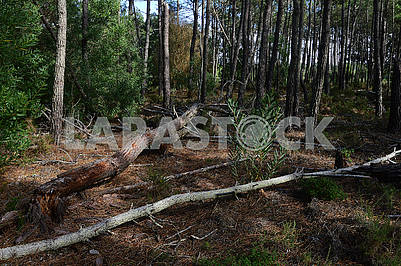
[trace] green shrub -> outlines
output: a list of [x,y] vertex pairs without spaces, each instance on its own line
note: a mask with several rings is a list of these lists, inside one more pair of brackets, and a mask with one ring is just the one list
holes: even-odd
[[271,252],[267,250],[260,246],[252,248],[249,254],[244,254],[232,256],[225,258],[219,259],[221,258],[215,259],[206,259],[199,261],[199,265],[211,266],[214,265],[233,265],[246,266],[279,265],[277,262],[278,257],[275,252]]
[[0,167],[18,160],[31,143],[28,137],[30,120],[39,116],[41,107],[39,98],[45,87],[46,83],[48,64],[44,57],[37,49],[38,37],[42,29],[40,22],[40,17],[38,9],[35,5],[28,1],[8,0],[10,1],[2,1],[0,12],[0,122]]
[[[278,104],[277,98],[275,95],[271,94],[262,99],[261,108],[252,110],[249,114],[261,117],[269,124],[270,132],[256,132],[264,134],[263,136],[256,135],[257,138],[262,138],[266,141],[262,143],[257,147],[259,140],[255,138],[257,142],[252,144],[254,150],[245,148],[237,138],[237,132],[242,133],[245,132],[239,132],[250,129],[245,127],[242,128],[241,121],[247,118],[247,114],[243,110],[238,107],[237,103],[231,100],[227,102],[233,117],[234,132],[231,138],[231,145],[229,145],[229,156],[232,161],[236,162],[232,168],[234,176],[239,176],[239,170],[241,166],[245,166],[246,173],[248,174],[251,181],[267,179],[272,177],[277,171],[279,167],[283,162],[285,158],[285,153],[283,148],[273,149],[273,141],[275,137],[275,131],[282,116],[281,110]],[[245,159],[242,163],[241,161]]]
[[331,179],[324,177],[320,178],[314,178],[301,180],[302,191],[305,196],[310,199],[317,198],[323,200],[328,200],[326,201],[341,199],[339,200],[345,199],[346,195],[340,186],[339,186]]

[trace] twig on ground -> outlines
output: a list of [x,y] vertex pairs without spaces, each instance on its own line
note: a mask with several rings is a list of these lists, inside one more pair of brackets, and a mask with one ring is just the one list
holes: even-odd
[[167,238],[165,239],[168,240],[175,237],[176,236],[178,236],[188,230],[194,226],[195,225],[192,225],[182,230]]
[[208,237],[217,231],[217,229],[214,230],[210,232],[204,236],[202,237],[198,237],[194,235],[191,235],[191,237],[197,240],[202,240]]

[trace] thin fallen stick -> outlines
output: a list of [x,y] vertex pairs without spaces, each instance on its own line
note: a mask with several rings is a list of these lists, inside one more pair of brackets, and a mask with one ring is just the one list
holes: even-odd
[[206,238],[211,235],[217,231],[217,229],[214,229],[214,230],[202,237],[198,237],[194,235],[191,235],[191,237],[198,240],[202,240]]
[[58,163],[59,164],[70,164],[68,165],[76,164],[76,162],[72,161],[55,160],[39,160],[34,163],[36,164],[45,165]]
[[168,240],[175,237],[175,236],[179,236],[182,232],[183,233],[193,227],[195,225],[192,225],[182,230],[167,238],[164,240]]
[[[49,250],[54,250],[84,241],[99,235],[121,225],[139,218],[160,212],[174,205],[197,201],[203,201],[217,199],[222,197],[244,193],[296,180],[308,177],[301,173],[295,171],[295,173],[271,179],[220,189],[207,191],[186,193],[171,196],[157,202],[133,209],[110,218],[89,227],[83,228],[76,232],[68,234],[52,239],[44,240],[23,245],[18,245],[0,249],[0,260],[5,260],[14,257],[19,257]],[[382,162],[386,161],[400,154],[401,152],[395,150],[393,153],[366,163],[362,165],[357,165],[350,167],[328,171],[323,171],[319,174],[336,173],[347,173],[360,167]]]
[[139,182],[139,183],[132,185],[128,185],[114,188],[104,191],[103,191],[100,193],[101,195],[110,194],[125,192],[130,191],[134,189],[143,187],[148,186],[151,184],[148,182]]
[[231,161],[216,165],[214,165],[198,169],[186,172],[173,175],[170,175],[163,178],[165,181],[169,181],[173,179],[177,179],[187,175],[189,175],[201,173],[212,170],[217,169],[235,164],[236,163],[245,161],[247,159],[242,159],[238,161]]

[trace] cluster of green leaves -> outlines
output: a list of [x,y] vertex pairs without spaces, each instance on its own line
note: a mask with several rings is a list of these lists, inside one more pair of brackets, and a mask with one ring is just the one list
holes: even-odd
[[332,179],[324,177],[320,178],[316,178],[306,179],[301,180],[302,191],[305,196],[310,199],[315,198],[328,201],[333,200],[338,200],[336,199],[343,200],[346,196],[345,192],[343,191],[341,187],[336,184]]
[[29,120],[38,117],[42,108],[40,102],[39,98],[46,84],[48,65],[47,61],[37,48],[38,38],[41,31],[40,17],[37,7],[30,2],[13,0],[2,1],[0,16],[0,129],[0,167],[6,164],[12,163],[18,159],[30,145],[30,141],[27,136],[29,132]]
[[[279,106],[275,95],[271,94],[266,96],[261,102],[261,107],[252,111],[249,115],[256,115],[264,119],[269,124],[270,132],[263,132],[266,142],[261,143],[261,147],[255,151],[249,150],[242,146],[236,136],[231,137],[232,145],[229,146],[229,155],[230,159],[237,163],[232,166],[234,176],[238,176],[238,171],[241,161],[246,160],[242,163],[246,166],[246,172],[249,174],[251,181],[267,179],[272,177],[276,172],[285,159],[285,152],[283,148],[273,149],[273,144],[277,127],[282,115],[281,110]],[[234,128],[235,132],[240,132],[241,122],[248,115],[238,107],[237,103],[232,100],[228,100],[228,105],[233,116]]]
[[199,265],[211,266],[214,265],[237,265],[246,266],[279,265],[277,262],[278,257],[277,253],[264,249],[262,246],[257,246],[252,248],[249,254],[243,254],[231,256],[224,258],[213,259],[211,260],[206,259],[199,261]]

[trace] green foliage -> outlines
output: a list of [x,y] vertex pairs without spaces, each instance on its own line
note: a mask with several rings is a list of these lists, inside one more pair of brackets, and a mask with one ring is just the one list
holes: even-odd
[[0,126],[0,166],[14,162],[23,155],[24,151],[29,147],[30,143],[28,136],[29,119],[36,118],[40,114],[41,108],[39,97],[45,87],[45,82],[47,75],[47,69],[48,65],[45,59],[36,48],[41,30],[40,18],[38,8],[30,2],[11,0],[9,1],[2,1],[0,16]]
[[366,228],[365,241],[361,245],[361,247],[364,251],[366,255],[372,258],[375,262],[375,264],[382,265],[400,265],[401,261],[401,228],[396,224],[391,223],[388,219],[384,219],[377,217],[370,216],[370,219],[366,220],[365,223]]
[[339,186],[331,179],[325,177],[319,178],[314,178],[301,180],[301,184],[303,193],[308,199],[316,198],[329,201],[334,200],[340,199],[339,200],[345,199],[346,195],[340,186]]
[[221,258],[209,260],[209,259],[200,260],[199,265],[211,266],[214,265],[232,265],[251,266],[274,265],[278,265],[277,260],[278,256],[276,252],[271,252],[265,249],[261,245],[256,247],[252,248],[249,254],[245,254],[230,256],[226,258],[221,259]]
[[350,149],[344,148],[346,149],[342,149],[341,152],[343,155],[345,159],[346,160],[351,163],[352,163],[351,155],[355,152],[354,149]]
[[[89,15],[88,32],[87,62],[83,59],[82,52],[82,1],[74,0],[67,2],[68,27],[67,32],[67,65],[64,89],[65,93],[64,101],[66,112],[70,115],[84,117],[89,113],[112,118],[119,116],[133,116],[137,111],[142,100],[140,92],[144,78],[143,69],[143,61],[139,52],[139,46],[135,39],[135,28],[133,19],[120,10],[120,2],[112,0],[97,0],[89,1],[88,11]],[[41,36],[41,48],[43,53],[48,53],[53,59],[55,48],[54,41],[49,38],[50,34],[45,30]],[[57,11],[54,4],[42,5],[49,21],[53,23],[57,18]],[[48,81],[48,93],[43,99],[43,103],[48,104],[52,94],[52,89],[53,72]],[[76,75],[77,81],[82,90],[78,88],[72,76],[72,72]],[[83,93],[88,96],[83,98]]]
[[296,226],[296,222],[294,221],[290,222],[285,222],[283,225],[282,237],[281,242],[288,248],[294,248],[297,242],[298,238],[298,232]]
[[[265,138],[266,137],[270,136],[267,141],[256,151],[249,150],[242,146],[236,136],[232,137],[232,145],[229,146],[229,155],[230,159],[236,162],[232,167],[234,176],[238,176],[238,171],[241,161],[245,160],[244,164],[251,180],[261,180],[271,178],[277,171],[279,167],[283,162],[285,158],[285,153],[283,148],[273,149],[273,142],[278,123],[282,115],[280,108],[274,95],[267,95],[262,101],[261,108],[252,111],[250,115],[256,115],[264,119],[269,124],[270,132],[262,132]],[[246,118],[246,114],[239,108],[236,102],[229,100],[228,105],[233,116],[234,128],[235,132],[239,132],[240,130],[241,121]]]

